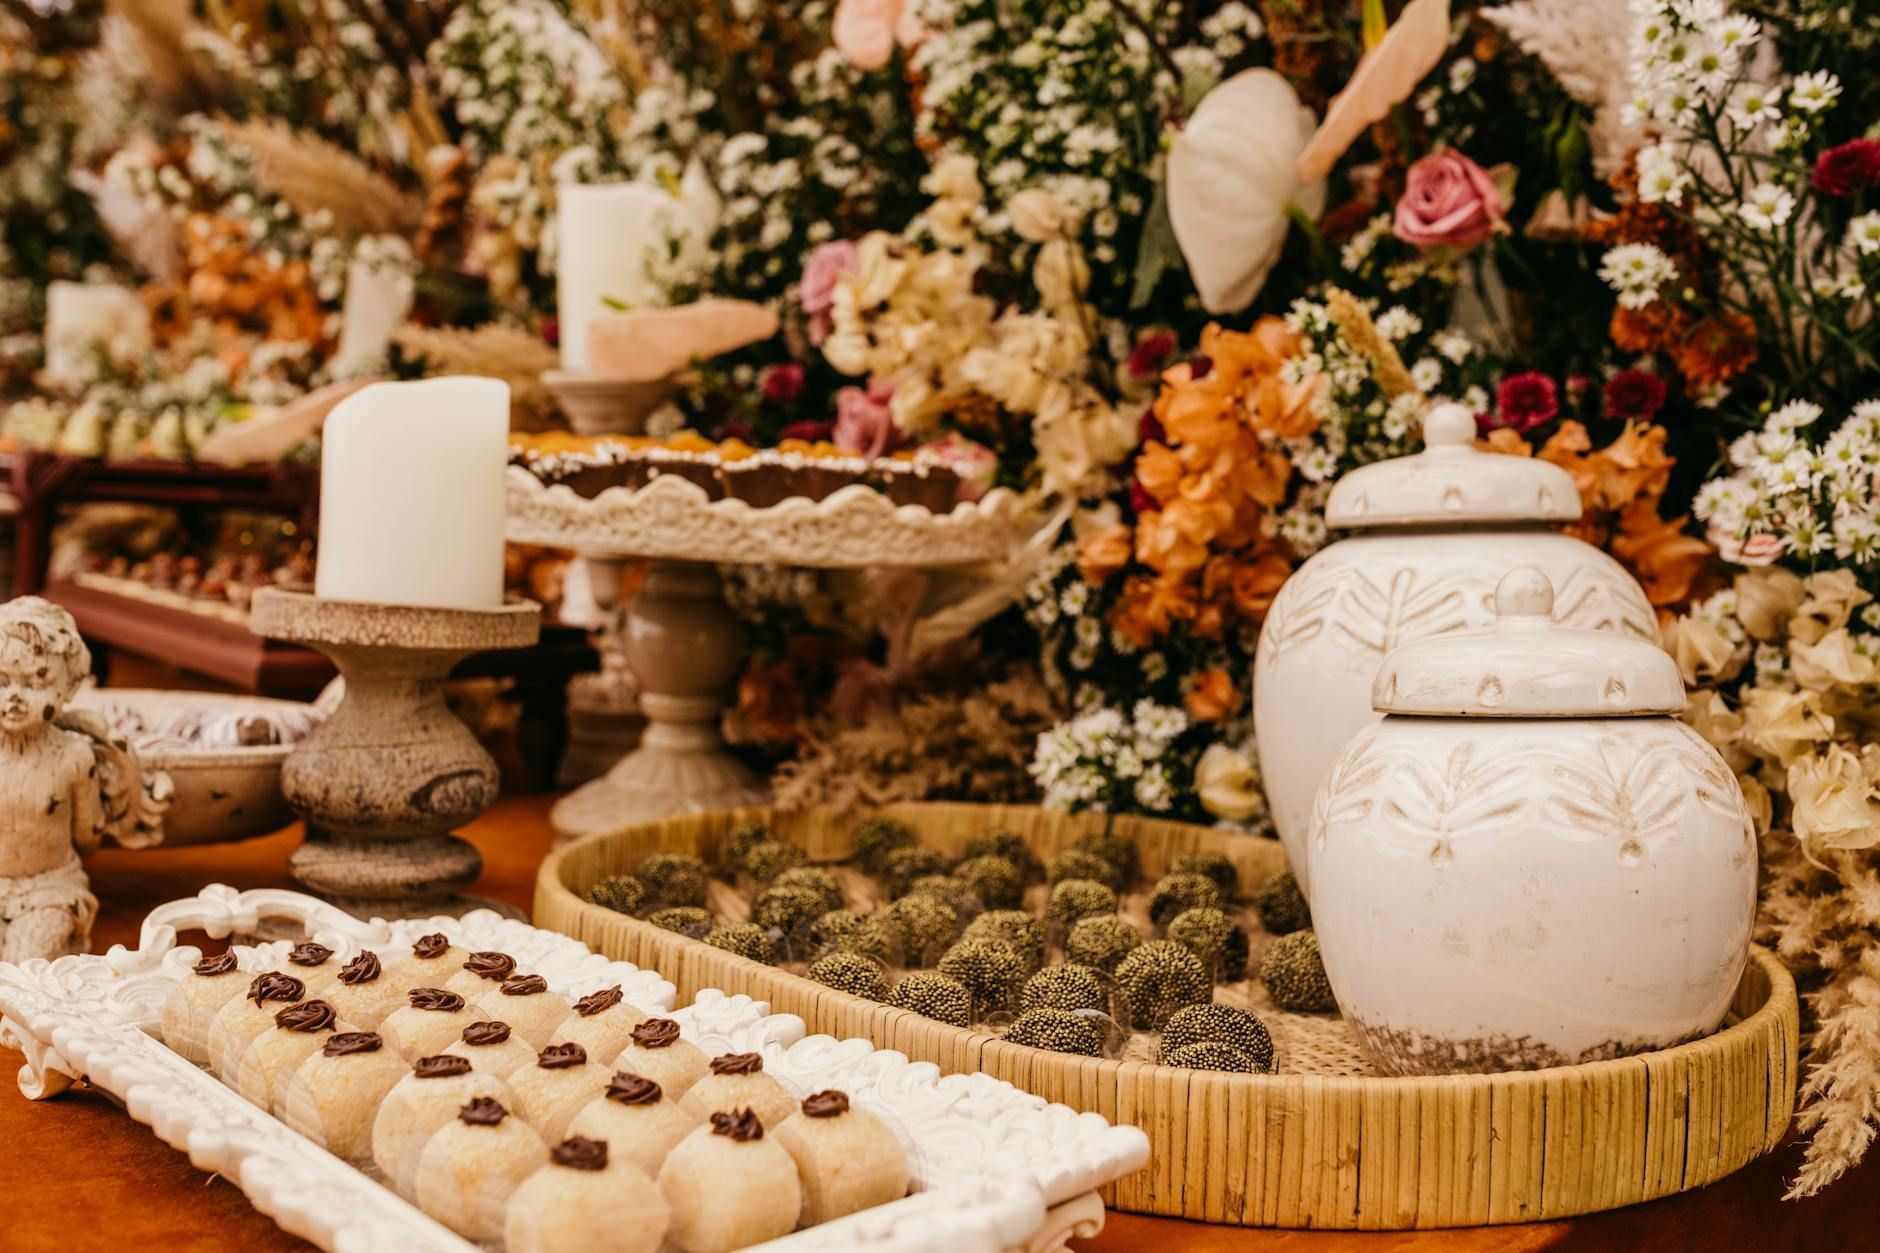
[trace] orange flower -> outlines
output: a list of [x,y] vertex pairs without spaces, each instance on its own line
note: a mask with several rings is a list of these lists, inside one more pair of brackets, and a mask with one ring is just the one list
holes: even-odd
[[1640,497],[1625,508],[1610,544],[1613,553],[1637,575],[1650,603],[1661,608],[1682,606],[1691,599],[1694,581],[1710,566],[1714,553],[1709,543],[1687,533],[1688,516],[1666,521],[1658,516],[1657,497]]
[[1218,668],[1206,671],[1197,676],[1194,686],[1185,694],[1184,702],[1191,716],[1201,722],[1218,722],[1224,720],[1236,711],[1240,703],[1240,695],[1226,671]]
[[1739,313],[1721,313],[1708,318],[1692,327],[1672,349],[1673,361],[1686,380],[1696,388],[1703,389],[1723,384],[1747,370],[1756,361],[1755,325],[1747,316]]
[[1286,556],[1277,552],[1266,552],[1250,562],[1240,564],[1235,571],[1231,584],[1231,592],[1237,610],[1249,622],[1258,623],[1263,621],[1285,580],[1289,577],[1292,567]]
[[1112,611],[1110,625],[1139,648],[1147,649],[1176,622],[1192,620],[1196,611],[1193,589],[1178,579],[1135,575],[1126,581],[1123,593]]
[[1135,536],[1137,560],[1161,574],[1180,577],[1200,569],[1207,557],[1206,545],[1192,540],[1177,523],[1178,519],[1169,518],[1166,511],[1144,513],[1138,519]]
[[1593,458],[1601,476],[1597,496],[1599,505],[1610,510],[1623,510],[1642,497],[1659,498],[1666,489],[1674,460],[1664,452],[1668,431],[1661,426],[1628,422],[1622,434]]
[[1133,534],[1128,526],[1118,525],[1092,532],[1084,537],[1078,545],[1077,562],[1080,573],[1090,583],[1100,585],[1128,564],[1133,546]]
[[1615,308],[1609,328],[1610,337],[1617,348],[1630,353],[1650,353],[1660,351],[1672,345],[1683,332],[1687,319],[1680,310],[1661,300],[1655,301],[1641,309]]
[[1181,458],[1164,444],[1152,441],[1145,444],[1136,459],[1135,473],[1144,490],[1159,503],[1166,503],[1178,493],[1183,468]]
[[1500,427],[1490,431],[1486,437],[1477,441],[1478,445],[1498,454],[1526,457],[1533,457],[1534,451],[1521,434],[1512,428]]

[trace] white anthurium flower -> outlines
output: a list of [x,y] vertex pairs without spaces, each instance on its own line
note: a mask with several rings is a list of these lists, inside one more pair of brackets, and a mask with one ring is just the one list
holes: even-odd
[[1281,251],[1290,225],[1289,205],[1316,218],[1324,204],[1324,181],[1300,183],[1293,166],[1315,130],[1315,117],[1281,75],[1267,68],[1245,70],[1210,90],[1174,142],[1168,160],[1168,203],[1173,230],[1205,309],[1219,315],[1245,309],[1258,294]]

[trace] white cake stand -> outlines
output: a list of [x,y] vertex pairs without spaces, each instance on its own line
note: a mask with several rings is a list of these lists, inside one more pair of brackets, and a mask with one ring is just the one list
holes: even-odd
[[596,586],[618,586],[604,567],[633,558],[652,559],[640,591],[625,611],[623,634],[627,663],[637,679],[647,724],[639,745],[601,777],[569,794],[554,807],[550,818],[561,841],[680,813],[768,803],[767,787],[727,751],[718,728],[728,693],[740,670],[742,647],[738,622],[724,600],[718,564],[759,564],[827,568],[951,566],[1003,558],[1008,552],[1018,508],[1018,498],[1003,489],[941,515],[919,506],[896,506],[877,490],[857,483],[818,501],[795,497],[761,509],[736,500],[711,500],[702,487],[667,474],[638,489],[612,488],[589,500],[562,486],[546,486],[526,469],[509,469],[507,537],[514,542],[573,549],[598,565]]

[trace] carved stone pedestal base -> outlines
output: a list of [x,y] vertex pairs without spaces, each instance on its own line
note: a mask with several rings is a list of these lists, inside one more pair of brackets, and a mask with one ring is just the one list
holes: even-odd
[[666,379],[648,383],[638,383],[567,371],[549,371],[542,376],[543,383],[554,395],[576,433],[588,435],[644,433],[647,417],[674,393],[674,384]]

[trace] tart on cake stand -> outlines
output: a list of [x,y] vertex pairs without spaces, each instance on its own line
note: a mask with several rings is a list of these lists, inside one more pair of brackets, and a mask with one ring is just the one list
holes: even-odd
[[552,821],[561,841],[685,812],[767,803],[767,787],[727,750],[718,728],[728,694],[739,673],[742,649],[738,622],[724,599],[719,564],[766,564],[830,568],[887,566],[942,567],[1004,558],[1013,535],[1019,500],[1003,488],[942,513],[917,504],[897,505],[873,486],[858,481],[818,499],[795,495],[760,508],[740,499],[716,499],[703,487],[675,473],[661,474],[640,486],[615,486],[585,497],[564,484],[547,484],[521,465],[510,466],[507,535],[510,541],[574,549],[588,557],[647,558],[651,562],[639,593],[625,609],[623,636],[626,661],[638,682],[646,725],[638,748],[554,806]]

